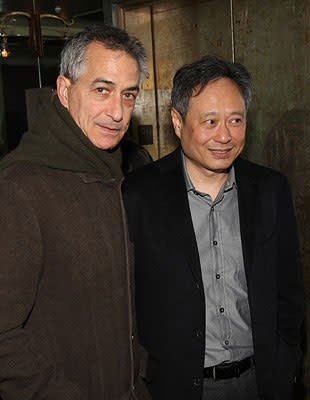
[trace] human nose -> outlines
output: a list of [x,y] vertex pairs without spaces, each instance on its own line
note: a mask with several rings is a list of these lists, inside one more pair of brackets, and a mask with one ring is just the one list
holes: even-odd
[[230,132],[229,128],[224,122],[224,124],[219,126],[215,137],[214,140],[221,143],[226,143],[230,142],[232,138]]
[[121,97],[117,95],[113,95],[109,100],[109,103],[107,108],[106,111],[107,115],[111,117],[115,122],[119,122],[122,121],[123,117],[123,105]]

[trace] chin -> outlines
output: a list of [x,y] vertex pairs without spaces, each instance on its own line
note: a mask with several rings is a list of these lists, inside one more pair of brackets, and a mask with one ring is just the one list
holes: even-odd
[[116,147],[118,143],[117,144],[109,145],[95,145],[98,149],[105,150],[111,150]]
[[119,144],[120,140],[113,140],[101,139],[103,140],[92,141],[93,145],[98,148],[102,150],[111,150],[117,146]]
[[213,163],[215,164],[210,164],[211,169],[216,171],[217,170],[224,170],[228,168],[232,165],[233,161],[231,160],[226,160],[225,162],[221,161],[223,162]]

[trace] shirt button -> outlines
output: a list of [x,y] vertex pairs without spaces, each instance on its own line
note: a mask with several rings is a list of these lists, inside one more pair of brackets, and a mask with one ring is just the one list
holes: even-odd
[[213,246],[214,244],[216,246],[218,243],[215,239],[213,242]]
[[214,206],[211,206],[211,210],[213,213],[214,209]]
[[219,309],[220,313],[223,313],[224,312],[224,308],[222,307]]
[[224,343],[227,347],[228,346],[230,342],[228,341],[230,340],[225,340]]
[[193,379],[193,383],[195,386],[199,386],[201,383],[201,379],[199,378],[195,378]]
[[200,289],[200,284],[198,283],[196,283],[196,287],[199,291]]
[[216,279],[220,279],[220,274],[216,274]]

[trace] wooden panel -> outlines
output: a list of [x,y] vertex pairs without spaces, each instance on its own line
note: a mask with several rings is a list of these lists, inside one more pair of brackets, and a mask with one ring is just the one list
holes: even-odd
[[280,170],[288,176],[292,186],[300,235],[300,239],[304,269],[304,279],[307,307],[305,341],[304,351],[308,349],[304,363],[304,385],[310,387],[310,360],[309,355],[310,341],[309,332],[310,310],[310,197],[310,81],[310,0],[256,0],[250,2],[246,0],[235,0],[235,22],[236,58],[247,66],[251,72],[254,79],[255,93],[254,99],[249,116],[248,139],[245,155],[249,158],[260,163],[265,164]]
[[198,59],[208,53],[214,53],[231,58],[231,42],[229,0],[218,1],[214,0],[189,2],[180,0],[162,3],[153,6],[154,46],[154,52],[158,93],[158,117],[160,152],[160,156],[164,156],[174,150],[179,143],[173,132],[170,115],[170,94],[172,86],[172,80],[176,70],[184,64]]
[[[266,156],[264,152],[266,138],[270,138],[270,132],[283,113],[289,110],[303,108],[310,103],[309,88],[310,90],[309,67],[309,0],[256,0],[250,2],[246,0],[235,0],[235,29],[236,59],[246,65],[251,72],[254,79],[254,100],[251,108],[249,124],[251,128],[249,134],[247,151],[251,158],[266,163]],[[308,15],[308,23],[304,16]]]
[[142,89],[137,99],[137,100],[132,120],[132,137],[128,137],[138,143],[139,143],[139,126],[144,125],[151,125],[153,129],[153,144],[148,145],[144,145],[151,155],[153,159],[157,159],[159,151],[158,146],[157,114],[155,96],[156,96],[155,89],[153,59],[152,40],[151,17],[151,11],[150,7],[144,7],[139,9],[127,10],[124,13],[124,27],[128,32],[141,40],[147,52],[148,60],[148,68],[149,78],[145,79],[142,84]]

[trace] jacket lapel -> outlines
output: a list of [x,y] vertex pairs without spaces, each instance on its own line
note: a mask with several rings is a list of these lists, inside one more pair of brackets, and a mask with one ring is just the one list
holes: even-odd
[[167,238],[170,237],[174,245],[173,251],[177,251],[183,255],[195,279],[198,283],[202,284],[201,270],[198,250],[192,222],[183,171],[180,148],[178,149],[165,159],[165,163],[160,163],[161,191],[162,198],[161,199],[163,221],[167,221],[166,225],[168,231],[165,235]]
[[238,159],[234,164],[235,168],[237,186],[238,190],[238,202],[239,208],[240,228],[245,271],[247,280],[248,288],[251,292],[251,281],[252,273],[251,268],[252,264],[255,238],[255,233],[257,228],[256,219],[257,185],[254,178],[248,175],[248,168],[243,165],[242,159]]

